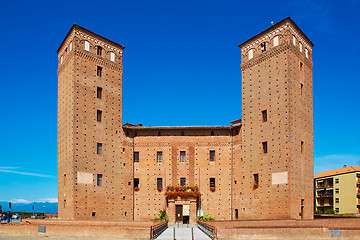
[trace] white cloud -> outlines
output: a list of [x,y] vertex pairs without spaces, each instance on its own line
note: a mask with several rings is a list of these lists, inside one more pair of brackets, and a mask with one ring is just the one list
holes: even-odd
[[31,203],[30,201],[23,199],[13,199],[9,201],[12,203],[22,203],[26,204]]
[[0,172],[10,173],[24,175],[40,177],[47,178],[56,178],[55,176],[44,174],[29,172],[18,171],[10,170],[8,169],[18,169],[18,167],[0,167]]
[[345,165],[350,166],[359,166],[360,164],[360,155],[340,154],[331,154],[333,155],[319,156],[315,156],[314,161],[314,172],[315,174],[321,172],[336,169],[341,168]]
[[58,202],[58,198],[42,198],[44,199],[40,199],[35,202],[42,202],[57,203]]

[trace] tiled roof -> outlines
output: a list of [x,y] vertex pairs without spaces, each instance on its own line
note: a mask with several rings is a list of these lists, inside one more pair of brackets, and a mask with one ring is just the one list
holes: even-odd
[[319,178],[330,176],[342,174],[354,172],[360,172],[360,167],[357,167],[352,166],[348,167],[344,167],[339,169],[331,170],[319,173],[314,175],[314,179]]

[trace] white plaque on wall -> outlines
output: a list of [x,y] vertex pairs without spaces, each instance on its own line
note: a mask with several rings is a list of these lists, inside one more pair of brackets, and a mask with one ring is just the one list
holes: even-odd
[[272,173],[272,183],[273,185],[278,184],[287,184],[288,182],[288,172],[281,172],[277,173]]

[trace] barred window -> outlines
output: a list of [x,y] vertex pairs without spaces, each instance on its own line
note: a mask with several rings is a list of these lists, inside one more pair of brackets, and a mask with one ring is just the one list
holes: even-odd
[[184,151],[180,151],[180,162],[185,162],[186,160],[186,152]]
[[215,150],[210,150],[210,161],[215,161]]
[[157,163],[162,163],[162,151],[158,151],[157,154]]
[[100,155],[101,155],[102,151],[102,143],[97,143],[97,154]]
[[135,162],[139,162],[139,152],[134,152],[134,157],[133,155],[134,161]]
[[102,186],[102,174],[97,174],[97,186]]

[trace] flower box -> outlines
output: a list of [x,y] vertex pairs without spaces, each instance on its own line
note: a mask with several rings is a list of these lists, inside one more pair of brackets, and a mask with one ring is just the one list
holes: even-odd
[[163,188],[162,187],[158,187],[157,189],[160,193],[161,192]]
[[257,189],[259,186],[259,184],[254,184],[253,187],[253,189]]
[[134,190],[135,191],[139,191],[139,187],[135,187]]
[[215,192],[216,188],[215,190],[215,187],[210,187],[210,191],[213,192]]

